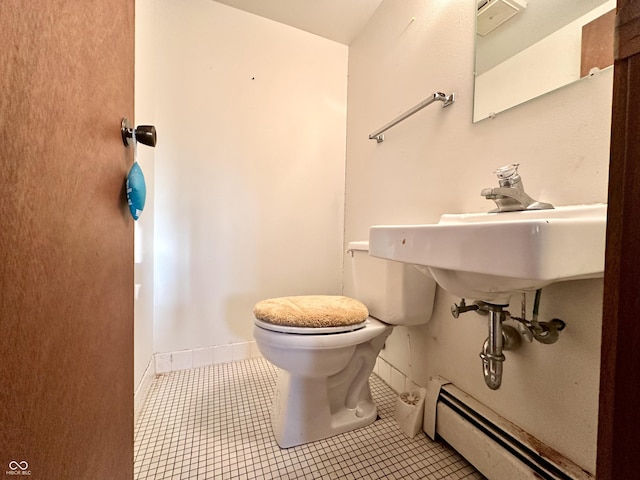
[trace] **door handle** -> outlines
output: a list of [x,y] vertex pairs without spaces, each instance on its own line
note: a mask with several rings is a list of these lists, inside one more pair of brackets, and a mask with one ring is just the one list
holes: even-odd
[[148,146],[154,147],[156,146],[157,138],[155,126],[151,125],[141,125],[135,128],[131,127],[129,120],[126,117],[121,120],[121,134],[123,142],[126,147],[130,147],[134,145],[134,140]]

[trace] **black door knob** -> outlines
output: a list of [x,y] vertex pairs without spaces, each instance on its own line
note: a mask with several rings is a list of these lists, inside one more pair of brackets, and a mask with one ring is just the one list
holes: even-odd
[[156,130],[154,126],[150,125],[141,125],[134,129],[131,127],[127,118],[123,118],[121,122],[121,134],[123,142],[126,147],[130,147],[134,144],[133,137],[136,141],[148,146],[155,147],[157,140]]
[[156,135],[156,128],[152,125],[140,125],[134,129],[136,140],[141,143],[148,146],[155,147],[157,138]]

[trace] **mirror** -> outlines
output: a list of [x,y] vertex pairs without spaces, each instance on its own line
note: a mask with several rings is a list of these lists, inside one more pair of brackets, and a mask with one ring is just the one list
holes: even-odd
[[477,5],[474,100],[473,122],[493,117],[500,112],[584,78],[598,74],[603,69],[613,64],[613,40],[616,0],[478,0]]

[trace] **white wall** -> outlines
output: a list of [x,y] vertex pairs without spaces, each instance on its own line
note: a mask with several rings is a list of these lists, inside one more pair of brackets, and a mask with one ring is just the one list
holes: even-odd
[[[153,352],[153,287],[154,275],[153,256],[154,234],[154,149],[141,145],[137,150],[137,160],[144,173],[147,187],[147,196],[144,210],[135,226],[135,271],[134,275],[135,287],[134,343],[135,347],[134,358],[134,386],[139,387],[144,373],[152,358]],[[135,6],[135,119],[129,119],[136,124],[154,124],[155,99],[154,82],[154,29],[155,15],[154,0],[136,0]]]
[[154,348],[157,353],[251,340],[254,302],[267,297],[312,293],[340,293],[341,281],[344,207],[347,47],[296,29],[207,0],[156,1],[155,70],[155,117],[159,138],[155,154],[155,307]]
[[[342,45],[206,0],[157,0],[152,44],[145,47],[151,62],[155,110],[139,111],[139,69],[136,73],[136,113],[138,123],[155,121],[160,136],[153,167],[143,165],[147,178],[155,176],[155,315],[153,352],[163,352],[250,340],[253,302],[273,295],[340,292],[344,242],[366,239],[370,224],[435,222],[442,212],[488,211],[493,206],[478,195],[482,188],[496,184],[492,170],[507,163],[519,162],[527,190],[534,198],[560,205],[606,201],[611,95],[611,71],[476,124],[472,124],[474,11],[467,0],[386,0],[349,50],[346,198],[344,211],[344,181],[347,49]],[[569,324],[556,345],[526,344],[517,352],[507,352],[503,387],[494,393],[484,385],[478,353],[486,335],[486,321],[471,312],[454,321],[448,307],[456,299],[439,289],[433,319],[427,326],[395,329],[381,356],[423,386],[431,375],[440,374],[593,473],[595,466],[602,280],[553,285],[543,290],[541,318],[561,317]],[[458,102],[445,110],[434,104],[389,131],[382,145],[367,139],[368,134],[437,90],[458,93]],[[351,289],[350,266],[344,269],[345,292]],[[151,330],[136,319],[136,350],[139,332]],[[151,352],[148,341],[143,338],[141,360]],[[152,222],[148,204],[142,221]],[[137,66],[144,60],[137,45]]]
[[[385,0],[365,29],[349,48],[349,71],[345,241],[367,239],[369,225],[436,222],[442,213],[487,211],[495,206],[479,195],[482,188],[497,185],[493,169],[512,162],[521,163],[520,172],[531,197],[558,205],[606,202],[612,80],[612,71],[499,114],[495,119],[472,124],[474,45],[474,8],[468,0]],[[431,375],[439,374],[591,472],[595,471],[602,293],[601,279],[553,285],[542,290],[541,319],[560,317],[568,323],[557,345],[524,344],[518,352],[507,352],[503,385],[497,392],[485,387],[478,355],[488,331],[485,318],[469,312],[456,320],[449,314],[449,306],[458,299],[438,289],[433,319],[427,326],[395,329],[381,356],[416,382],[424,386]],[[434,104],[387,132],[384,144],[369,140],[367,135],[437,90],[458,93],[458,101],[446,110]],[[348,255],[344,271],[346,293],[351,292],[351,270]],[[519,313],[519,307],[512,305],[511,311]]]

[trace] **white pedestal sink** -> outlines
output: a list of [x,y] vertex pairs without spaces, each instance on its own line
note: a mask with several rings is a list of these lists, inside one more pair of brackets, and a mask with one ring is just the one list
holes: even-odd
[[410,225],[389,225],[371,226],[369,234],[370,255],[396,261],[426,266],[438,284],[447,291],[460,297],[478,300],[497,305],[507,305],[513,293],[538,289],[555,282],[603,276],[607,204],[558,207],[554,209],[496,213],[444,214],[438,224]]

